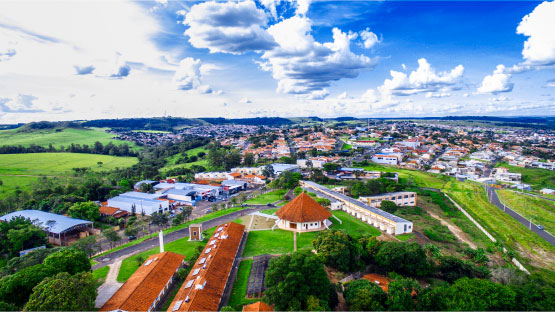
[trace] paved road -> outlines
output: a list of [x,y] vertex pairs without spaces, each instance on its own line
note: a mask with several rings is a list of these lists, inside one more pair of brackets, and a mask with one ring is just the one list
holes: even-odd
[[[140,252],[146,251],[159,245],[157,232],[152,239],[148,239],[142,242],[94,259],[99,263],[92,267],[93,270],[112,264],[119,258]],[[271,208],[265,205],[250,205],[244,209],[202,223],[203,229],[208,229],[233,220],[237,218],[255,211]],[[167,243],[189,236],[189,228],[184,228],[164,235],[164,243]]]
[[508,207],[504,207],[499,198],[493,187],[486,185],[487,194],[490,201],[492,203],[499,208],[504,211],[516,220],[544,239],[548,242],[555,246],[555,237],[543,230],[540,230],[536,225],[532,223],[527,219],[523,217]]

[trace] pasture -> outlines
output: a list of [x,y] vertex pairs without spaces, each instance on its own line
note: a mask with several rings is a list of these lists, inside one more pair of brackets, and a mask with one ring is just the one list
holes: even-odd
[[103,144],[112,143],[116,145],[120,145],[126,143],[131,147],[135,147],[135,144],[131,142],[113,139],[114,135],[106,132],[103,128],[78,129],[74,128],[65,128],[63,129],[51,129],[37,130],[25,132],[19,132],[18,129],[4,130],[0,130],[0,145],[21,145],[27,147],[33,144],[39,146],[48,147],[51,143],[56,150],[61,146],[66,146],[73,144],[87,145],[92,146],[97,140]]

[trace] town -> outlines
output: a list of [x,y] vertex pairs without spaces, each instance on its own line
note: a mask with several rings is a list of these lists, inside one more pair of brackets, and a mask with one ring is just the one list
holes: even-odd
[[[555,131],[508,127],[469,126],[462,122],[452,125],[436,121],[363,120],[276,126],[199,126],[173,132],[106,130],[117,139],[144,146],[138,163],[127,169],[115,168],[108,174],[99,163],[96,168],[78,170],[64,183],[44,177],[34,190],[49,196],[33,199],[21,191],[7,196],[1,207],[7,213],[1,217],[4,265],[0,301],[7,307],[33,309],[52,283],[89,283],[90,289],[79,295],[87,309],[131,311],[187,311],[358,310],[391,309],[394,305],[406,310],[455,308],[442,300],[458,287],[479,287],[487,281],[502,291],[516,294],[511,301],[496,304],[495,309],[515,309],[525,294],[515,289],[524,286],[507,282],[507,276],[541,276],[555,264],[550,256],[540,261],[529,258],[530,252],[553,252],[553,213],[540,214],[553,205],[555,191],[553,186]],[[535,244],[530,251],[520,251],[500,236],[495,224],[480,216],[481,206],[470,201],[479,201],[523,231]],[[23,291],[17,277],[39,270],[43,276]],[[83,181],[86,195],[67,198],[69,183]],[[22,246],[11,240],[12,230],[25,229],[27,235]],[[92,276],[81,275],[75,280],[65,280],[57,272],[78,273],[92,271]],[[542,290],[547,296],[532,307],[550,309],[548,288]],[[387,296],[421,298],[417,301],[395,301]],[[302,275],[285,283],[282,277],[297,271]],[[292,261],[316,261],[309,267],[292,265]],[[292,290],[304,284],[311,286],[304,294]],[[536,204],[531,211],[518,201]],[[452,285],[440,286],[431,280],[440,280]],[[367,291],[373,293],[367,303]]]

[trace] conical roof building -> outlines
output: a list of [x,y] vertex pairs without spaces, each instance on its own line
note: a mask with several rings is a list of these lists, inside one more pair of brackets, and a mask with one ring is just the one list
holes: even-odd
[[307,194],[303,192],[276,212],[279,219],[278,223],[278,227],[282,229],[301,232],[310,231],[317,231],[325,229],[332,223],[328,220],[332,215],[328,210],[319,204]]

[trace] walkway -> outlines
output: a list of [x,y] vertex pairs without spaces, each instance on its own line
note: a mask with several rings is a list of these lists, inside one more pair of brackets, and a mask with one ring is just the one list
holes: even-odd
[[532,224],[530,220],[525,218],[513,210],[503,204],[499,198],[494,188],[488,185],[485,185],[488,196],[489,201],[500,209],[504,211],[516,220],[532,231],[537,234],[551,244],[555,246],[555,237],[549,233],[543,230],[540,230],[536,224]]
[[105,281],[98,289],[98,294],[96,298],[95,307],[100,309],[124,283],[117,282],[117,278],[123,259],[124,258],[120,258],[113,263],[109,265],[110,269]]

